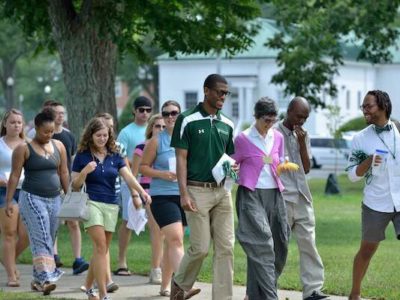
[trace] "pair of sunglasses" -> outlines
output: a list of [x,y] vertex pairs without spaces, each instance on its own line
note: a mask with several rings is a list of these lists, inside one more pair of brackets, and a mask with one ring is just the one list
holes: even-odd
[[176,117],[179,113],[179,111],[173,111],[169,112],[165,111],[162,111],[162,117],[170,117],[168,116]]
[[152,108],[147,108],[139,107],[138,110],[141,114],[142,113],[146,112],[150,114],[152,112]]
[[159,124],[155,124],[154,127],[158,129],[165,129],[166,126],[164,125]]

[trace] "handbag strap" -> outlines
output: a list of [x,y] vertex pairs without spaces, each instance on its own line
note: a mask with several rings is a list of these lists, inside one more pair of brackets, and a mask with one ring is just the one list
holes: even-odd
[[[82,193],[86,193],[86,186],[85,182],[84,182],[80,189],[81,194]],[[72,180],[69,185],[68,192],[72,192]]]

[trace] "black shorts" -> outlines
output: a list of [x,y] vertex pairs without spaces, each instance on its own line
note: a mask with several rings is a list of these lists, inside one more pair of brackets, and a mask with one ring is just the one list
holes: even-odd
[[161,228],[173,223],[181,222],[183,226],[187,225],[186,217],[184,212],[180,205],[180,195],[163,195],[161,196],[152,196],[151,210],[155,220],[159,226]]

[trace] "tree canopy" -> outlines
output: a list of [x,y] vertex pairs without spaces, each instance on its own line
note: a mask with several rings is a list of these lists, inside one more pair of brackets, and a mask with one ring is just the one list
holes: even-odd
[[6,16],[21,25],[26,34],[39,40],[43,46],[58,50],[63,69],[66,92],[65,100],[71,120],[71,129],[77,135],[91,116],[100,111],[107,111],[116,116],[114,88],[116,63],[118,55],[128,52],[132,53],[139,59],[146,58],[145,46],[149,44],[173,55],[179,51],[183,53],[207,52],[224,49],[231,54],[251,44],[251,37],[257,30],[246,22],[259,15],[260,11],[258,1],[250,0],[221,0],[217,1],[199,0],[180,1],[176,0],[137,0],[133,1],[121,0],[60,0],[44,1],[0,0],[0,4]]
[[391,57],[389,47],[395,44],[396,38],[398,37],[397,20],[400,1],[396,0],[367,1],[339,0],[324,1],[312,0],[289,1],[283,0],[272,0],[274,7],[274,17],[282,28],[282,32],[278,34],[272,39],[267,41],[267,45],[278,50],[277,63],[281,70],[271,78],[273,83],[284,85],[286,95],[302,95],[311,101],[314,106],[326,106],[320,97],[323,92],[329,94],[333,99],[337,94],[337,89],[334,83],[334,78],[338,73],[338,67],[344,63],[344,50],[348,45],[357,49],[356,58],[374,63],[380,63],[390,61]]

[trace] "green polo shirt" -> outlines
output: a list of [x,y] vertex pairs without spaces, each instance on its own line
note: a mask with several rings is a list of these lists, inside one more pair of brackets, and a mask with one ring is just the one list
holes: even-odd
[[188,110],[179,115],[175,124],[171,142],[172,147],[184,149],[188,150],[187,163],[187,180],[206,182],[215,182],[211,170],[225,152],[229,155],[234,153],[233,134],[234,123],[219,111],[213,117],[203,109],[203,103],[199,103],[196,107]]

